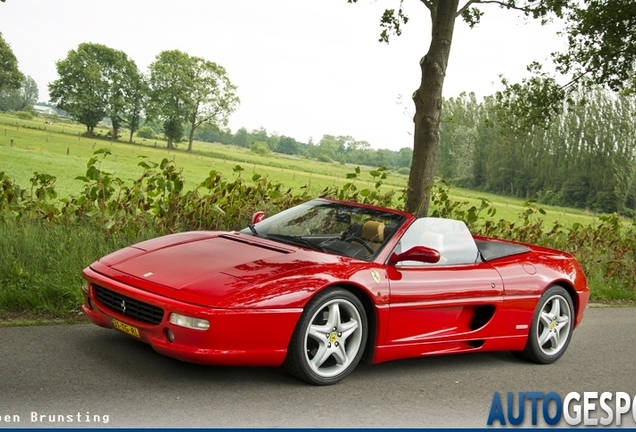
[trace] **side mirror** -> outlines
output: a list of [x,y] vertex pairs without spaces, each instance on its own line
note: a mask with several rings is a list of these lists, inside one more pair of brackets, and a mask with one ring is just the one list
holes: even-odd
[[258,211],[253,214],[251,221],[252,224],[255,224],[261,221],[265,218],[265,212],[263,211]]
[[415,246],[402,253],[398,254],[394,253],[390,256],[389,260],[389,264],[394,265],[400,262],[405,261],[416,261],[424,263],[429,263],[433,264],[439,262],[441,255],[437,250],[423,246]]

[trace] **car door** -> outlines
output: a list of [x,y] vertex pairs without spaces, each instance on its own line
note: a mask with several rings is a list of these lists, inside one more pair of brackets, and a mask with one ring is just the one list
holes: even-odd
[[415,246],[425,246],[439,250],[441,257],[438,263],[402,261],[390,265],[387,273],[390,286],[390,306],[389,323],[384,341],[386,345],[400,345],[413,351],[413,355],[434,351],[452,351],[468,349],[479,339],[479,333],[493,317],[497,309],[503,302],[504,286],[499,273],[489,264],[480,260],[478,251],[471,234],[462,222],[435,218],[421,218],[411,225],[398,244],[395,251],[397,255]]

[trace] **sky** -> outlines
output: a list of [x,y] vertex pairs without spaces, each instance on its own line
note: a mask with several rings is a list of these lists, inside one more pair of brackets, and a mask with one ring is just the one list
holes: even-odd
[[[412,93],[419,85],[421,74],[419,63],[430,45],[430,20],[428,11],[419,0],[404,0],[404,7],[410,19],[400,37],[392,37],[389,45],[378,42],[380,31],[379,21],[384,8],[398,8],[400,0],[359,0],[356,5],[343,0],[7,0],[0,4],[0,31],[18,59],[20,71],[37,81],[41,101],[48,101],[48,84],[58,78],[55,64],[83,42],[99,43],[125,52],[144,73],[161,51],[175,49],[215,62],[226,69],[230,79],[237,87],[241,101],[228,126],[234,132],[241,127],[251,130],[263,127],[269,133],[290,136],[301,142],[318,142],[323,135],[344,135],[369,142],[373,148],[399,149],[412,146],[413,114]],[[472,30],[458,18],[444,88],[444,97],[456,97],[463,92],[474,92],[479,99],[500,89],[500,74],[512,81],[520,81],[526,74],[526,65],[535,60],[548,63],[550,53],[565,47],[564,38],[557,36],[558,24],[543,26],[518,14],[485,5],[481,24]]]

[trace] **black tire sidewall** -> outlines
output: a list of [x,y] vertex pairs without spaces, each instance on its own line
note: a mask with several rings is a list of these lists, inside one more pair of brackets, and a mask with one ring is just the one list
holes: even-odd
[[[289,372],[298,378],[315,385],[327,385],[334,384],[342,380],[353,371],[363,356],[366,345],[368,334],[368,320],[365,309],[361,301],[351,292],[342,288],[334,287],[321,292],[309,302],[298,323],[294,332],[285,364]],[[339,374],[328,378],[323,377],[315,373],[307,363],[305,355],[305,335],[315,314],[324,307],[325,303],[338,299],[345,300],[351,303],[357,310],[360,316],[361,320],[360,328],[362,332],[360,347],[355,357],[349,366]]]

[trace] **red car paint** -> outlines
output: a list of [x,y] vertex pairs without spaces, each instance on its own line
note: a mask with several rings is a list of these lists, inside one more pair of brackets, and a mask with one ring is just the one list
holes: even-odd
[[[558,251],[528,245],[513,254],[470,263],[425,265],[410,267],[388,263],[404,234],[416,220],[411,214],[357,204],[318,200],[313,203],[338,205],[340,209],[383,212],[393,215],[398,222],[379,250],[371,258],[332,253],[252,235],[247,229],[241,232],[192,232],[170,235],[140,243],[113,253],[90,265],[82,274],[88,284],[82,309],[92,322],[102,327],[114,328],[113,319],[138,329],[140,339],[162,354],[189,362],[218,365],[280,366],[285,360],[292,335],[308,302],[323,290],[337,285],[352,291],[368,305],[369,337],[364,356],[371,363],[427,355],[502,350],[523,351],[537,304],[546,288],[556,284],[566,288],[574,303],[574,328],[581,322],[590,295],[583,271],[572,256]],[[152,324],[132,318],[114,302],[109,308],[96,297],[97,286],[128,302],[136,300],[163,310],[162,318]],[[169,317],[172,312],[209,321],[209,329],[203,331],[170,324]],[[336,238],[324,242],[350,248]],[[484,246],[493,240],[474,236]]]

